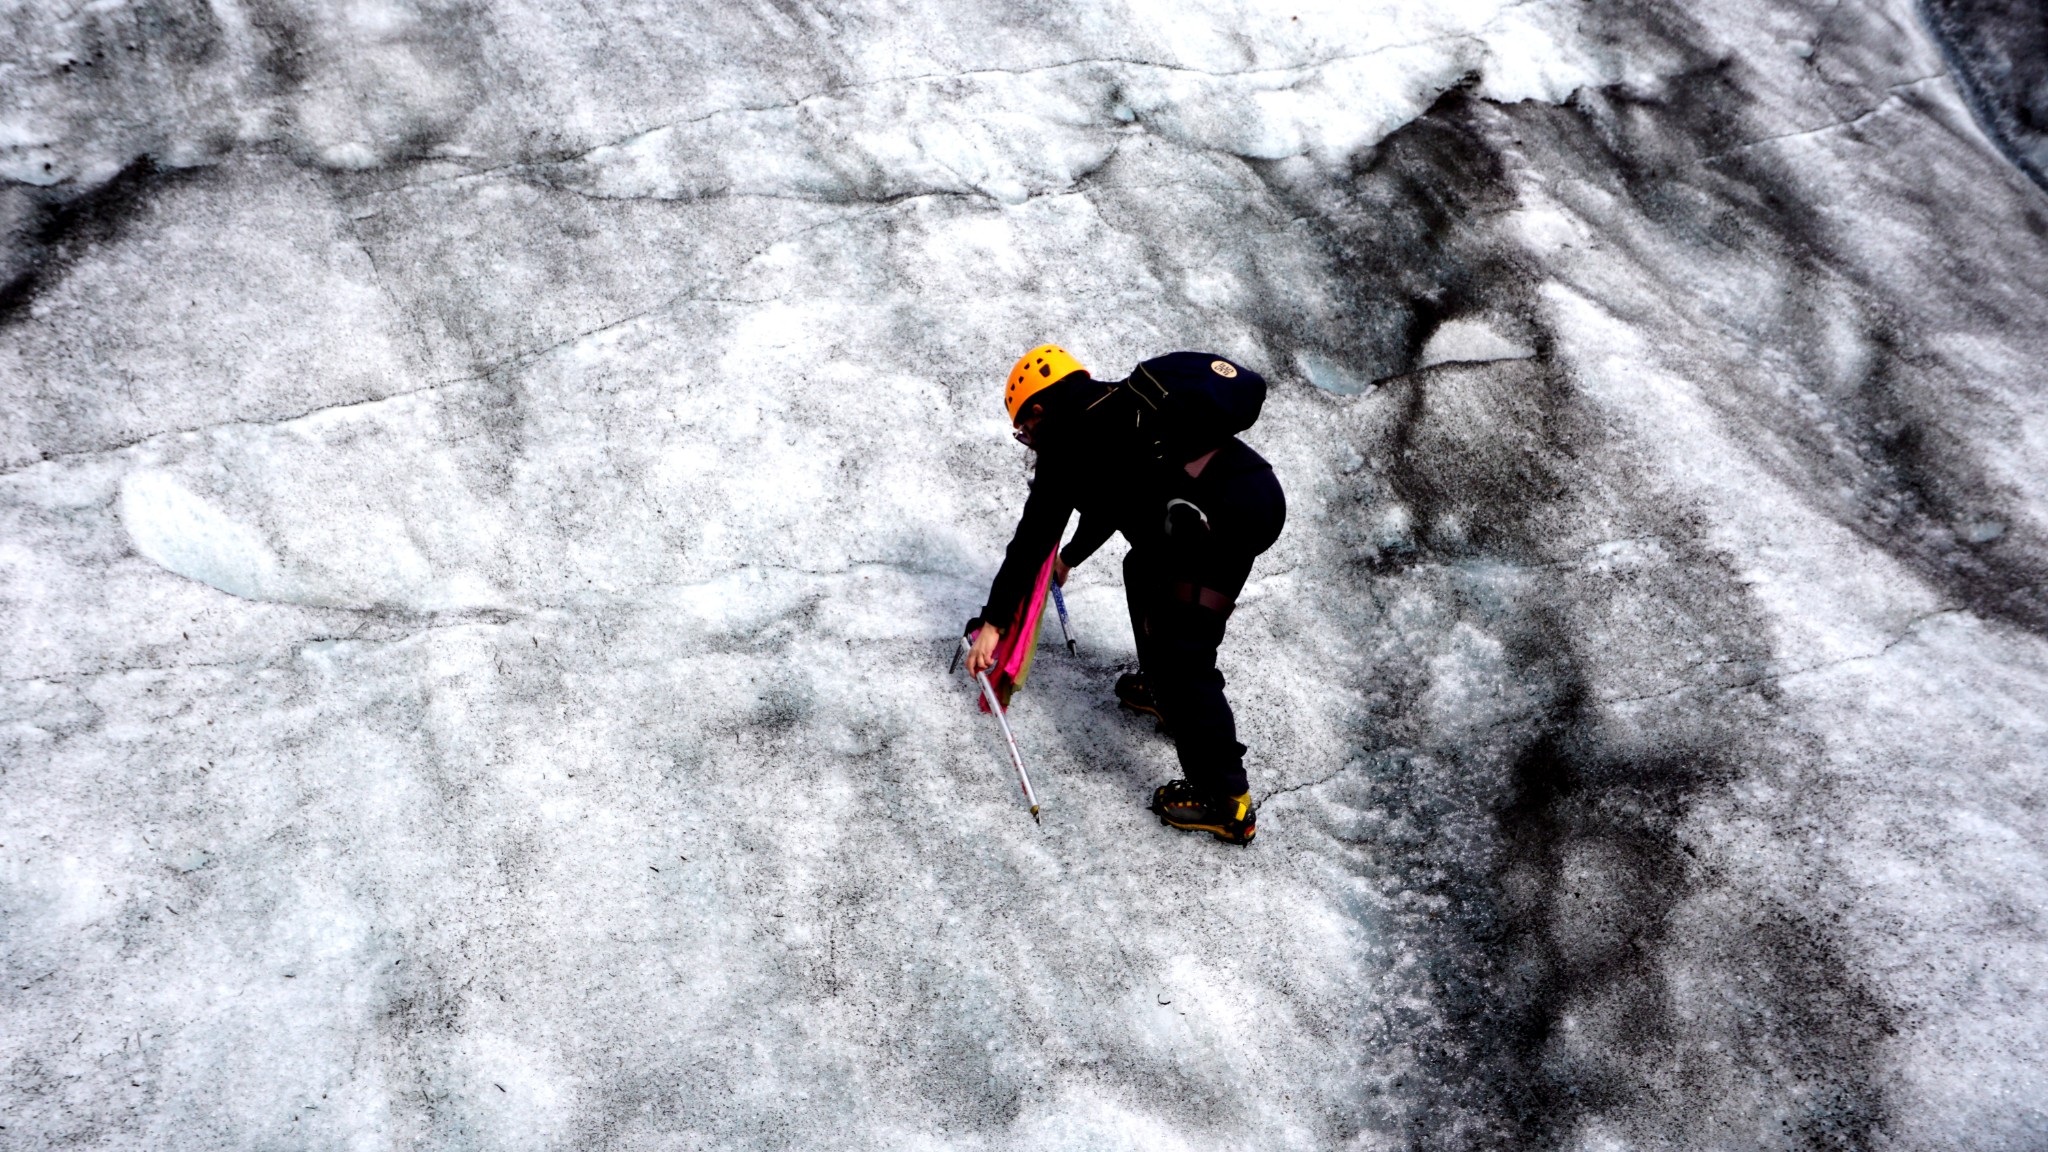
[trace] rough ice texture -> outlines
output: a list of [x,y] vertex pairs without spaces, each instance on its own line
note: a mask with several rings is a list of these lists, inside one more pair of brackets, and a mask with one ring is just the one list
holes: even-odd
[[2038,182],[2048,187],[2048,11],[2032,0],[1925,0],[1930,24],[1947,50],[1959,84],[1991,137],[2003,146],[2012,160]]
[[[17,4],[0,39],[0,598],[11,643],[0,654],[0,1134],[18,1147],[2038,1148],[2048,1141],[2048,397],[2048,197],[2012,165],[1981,67],[1961,88],[1907,0],[1670,2],[964,5]],[[1275,389],[1253,439],[1289,487],[1291,526],[1243,595],[1224,653],[1262,811],[1248,851],[1161,830],[1140,806],[1172,752],[1107,699],[1132,654],[1112,546],[1069,586],[1082,658],[1048,649],[1013,715],[1047,811],[1037,828],[1016,801],[997,735],[944,664],[1022,500],[1026,461],[1005,435],[997,376],[1019,349],[1054,337],[1112,374],[1166,349],[1209,348],[1268,370]],[[2038,77],[2034,42],[1938,3],[1952,57]]]

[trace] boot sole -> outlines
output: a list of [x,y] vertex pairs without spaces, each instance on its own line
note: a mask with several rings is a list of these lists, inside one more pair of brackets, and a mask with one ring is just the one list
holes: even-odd
[[1233,833],[1224,824],[1184,823],[1173,820],[1161,812],[1159,818],[1162,825],[1186,831],[1197,831],[1208,832],[1227,843],[1248,846],[1256,837],[1256,823],[1249,825],[1239,832]]

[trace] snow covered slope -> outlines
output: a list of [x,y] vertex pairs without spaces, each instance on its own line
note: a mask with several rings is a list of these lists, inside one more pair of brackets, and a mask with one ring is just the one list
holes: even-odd
[[[1993,4],[1938,3],[1942,43],[1911,4],[1328,1],[1283,9],[1194,0],[1076,5],[139,3],[15,5],[0,44],[0,600],[12,642],[0,655],[0,1118],[23,1147],[1218,1148],[2040,1148],[2048,1139],[2048,237],[2048,198],[2019,167],[2036,59]],[[1141,808],[1172,750],[1107,696],[1132,654],[1112,547],[1069,586],[1082,658],[1047,650],[1013,713],[1047,816],[1023,815],[994,731],[944,664],[1021,505],[1027,461],[1007,436],[996,388],[1012,356],[1049,338],[1113,375],[1162,350],[1208,347],[1269,370],[1276,390],[1252,439],[1289,487],[1291,526],[1254,575],[1224,651],[1263,818],[1250,850],[1168,833]]]

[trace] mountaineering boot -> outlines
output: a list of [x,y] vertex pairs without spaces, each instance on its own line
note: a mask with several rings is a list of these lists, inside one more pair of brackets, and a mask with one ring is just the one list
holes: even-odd
[[1151,716],[1157,721],[1158,730],[1164,733],[1166,729],[1165,721],[1142,677],[1138,674],[1124,674],[1119,677],[1114,687],[1114,693],[1122,707]]
[[1185,830],[1207,831],[1230,843],[1248,845],[1256,835],[1256,810],[1248,793],[1236,796],[1225,796],[1216,791],[1203,788],[1185,779],[1178,779],[1158,787],[1155,791],[1150,809],[1159,816],[1162,823]]

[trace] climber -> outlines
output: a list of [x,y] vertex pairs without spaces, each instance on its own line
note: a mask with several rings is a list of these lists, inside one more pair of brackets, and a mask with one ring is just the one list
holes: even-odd
[[969,676],[989,668],[1002,633],[995,621],[1009,621],[1076,510],[1082,515],[1074,536],[1057,555],[1053,577],[1060,583],[1117,530],[1131,546],[1124,562],[1126,595],[1139,658],[1139,672],[1119,678],[1114,691],[1124,706],[1155,716],[1175,741],[1183,777],[1156,788],[1151,807],[1164,823],[1246,845],[1256,835],[1256,815],[1217,656],[1227,619],[1258,555],[1275,543],[1285,519],[1285,500],[1269,464],[1235,435],[1255,422],[1266,391],[1262,376],[1226,357],[1182,351],[1143,362],[1123,381],[1097,381],[1070,353],[1047,344],[1027,352],[1009,373],[1004,398],[1018,439],[1037,454],[1035,480],[981,614],[967,623]]

